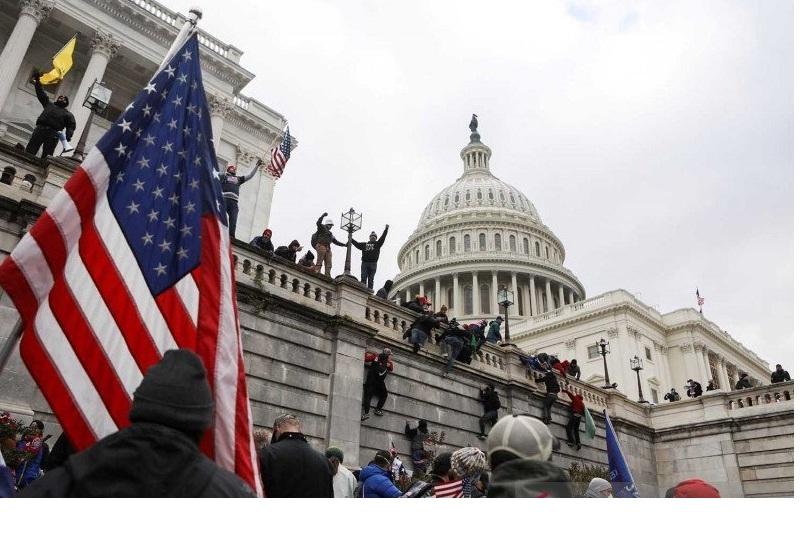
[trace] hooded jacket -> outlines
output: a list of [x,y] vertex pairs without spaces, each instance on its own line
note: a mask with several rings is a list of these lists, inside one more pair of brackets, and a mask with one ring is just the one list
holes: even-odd
[[486,336],[487,340],[491,342],[502,340],[502,336],[500,330],[500,323],[496,320],[492,320],[489,324],[488,332]]
[[253,492],[238,476],[218,467],[200,451],[196,443],[185,433],[159,424],[135,423],[130,426],[103,439],[86,451],[71,456],[63,466],[52,471],[20,493],[22,497],[177,497],[254,497]]
[[240,186],[253,178],[259,169],[259,165],[256,165],[247,176],[237,176],[226,172],[222,177],[221,181],[223,196],[226,199],[233,200],[238,202]]
[[322,224],[323,220],[325,216],[323,215],[316,222],[317,229],[316,233],[312,237],[312,244],[316,245],[320,244],[328,246],[332,243],[342,247],[347,245],[339,242],[328,228]]
[[362,251],[362,262],[377,262],[379,259],[381,247],[383,246],[388,232],[388,228],[386,228],[380,237],[374,242],[369,241],[365,242],[359,242],[355,240],[352,241],[354,247]]
[[531,459],[518,459],[505,462],[494,469],[491,476],[487,496],[491,498],[545,498],[552,497],[567,498],[571,497],[571,485],[568,477],[564,470],[550,463]]
[[546,392],[549,394],[558,394],[561,390],[558,384],[557,378],[554,372],[550,371],[545,374],[543,378],[536,378],[534,382],[539,383],[544,382],[546,387]]
[[363,485],[363,498],[396,498],[402,495],[401,491],[392,483],[390,472],[385,471],[375,464],[370,464],[360,472],[359,480]]
[[393,280],[387,280],[382,288],[377,291],[376,297],[388,300],[390,291],[393,286]]

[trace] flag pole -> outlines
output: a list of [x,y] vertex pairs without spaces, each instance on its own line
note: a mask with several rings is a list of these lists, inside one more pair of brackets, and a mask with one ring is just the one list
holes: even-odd
[[18,317],[8,336],[0,348],[0,374],[4,369],[6,364],[9,359],[14,347],[17,345],[22,333],[22,321],[20,317]]
[[164,59],[156,71],[156,75],[164,68],[195,30],[198,22],[203,16],[202,10],[198,7],[192,7],[189,12],[189,16],[173,42]]

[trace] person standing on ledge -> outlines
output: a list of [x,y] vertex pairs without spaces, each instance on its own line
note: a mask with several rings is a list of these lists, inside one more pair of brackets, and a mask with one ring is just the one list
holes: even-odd
[[771,375],[771,383],[773,384],[782,383],[786,381],[791,381],[790,375],[787,371],[782,368],[782,365],[776,364],[776,370]]
[[221,181],[224,201],[228,218],[229,232],[231,239],[235,239],[235,234],[238,218],[239,209],[238,205],[240,186],[253,178],[263,163],[262,159],[258,159],[255,166],[247,176],[236,176],[237,169],[236,165],[229,165]]
[[325,270],[325,276],[330,277],[332,266],[332,256],[331,245],[334,244],[345,248],[346,244],[342,243],[336,239],[331,230],[334,225],[333,221],[328,217],[328,212],[322,214],[316,222],[317,230],[312,236],[311,241],[312,247],[317,251],[317,259],[315,267],[315,272],[320,273],[324,262]]
[[371,232],[368,242],[363,243],[352,239],[352,244],[358,249],[362,251],[361,278],[361,283],[367,285],[370,290],[373,290],[374,278],[377,268],[377,264],[380,254],[381,249],[388,233],[389,226],[388,223],[379,239],[375,231]]
[[76,122],[73,114],[68,110],[69,100],[66,95],[59,95],[56,99],[55,103],[51,102],[43,88],[40,79],[40,74],[37,69],[32,76],[37,98],[44,109],[36,121],[36,126],[26,147],[25,152],[35,156],[42,148],[42,159],[52,155],[59,141],[59,132],[65,129],[65,138],[68,142],[72,137],[76,127]]
[[496,319],[489,323],[489,328],[488,333],[486,337],[486,342],[489,342],[491,344],[496,344],[503,341],[502,336],[500,331],[500,327],[503,321],[503,317],[499,316]]

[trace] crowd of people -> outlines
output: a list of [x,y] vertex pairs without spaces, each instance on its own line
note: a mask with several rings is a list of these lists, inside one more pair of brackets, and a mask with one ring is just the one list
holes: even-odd
[[[687,398],[697,398],[703,395],[703,388],[701,384],[693,379],[689,379],[684,387]],[[776,370],[771,373],[771,384],[777,384],[791,380],[790,374],[783,368],[781,364],[776,364]],[[754,387],[749,375],[745,372],[741,372],[738,379],[734,385],[734,390],[744,390]],[[681,396],[675,388],[671,388],[671,390],[664,396],[664,400],[671,403],[681,400]],[[706,385],[705,392],[710,392],[720,390],[720,386],[712,378]]]

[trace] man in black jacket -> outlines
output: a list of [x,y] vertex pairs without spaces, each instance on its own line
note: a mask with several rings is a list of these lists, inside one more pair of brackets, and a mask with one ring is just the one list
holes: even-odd
[[34,71],[33,83],[35,88],[37,98],[44,109],[37,119],[35,128],[25,150],[35,156],[42,147],[42,158],[53,155],[55,148],[58,143],[58,133],[64,129],[67,142],[71,139],[76,127],[75,119],[72,113],[67,110],[69,99],[63,95],[58,96],[53,104],[43,89],[40,80],[40,75],[39,71]]
[[393,286],[393,280],[387,280],[382,288],[376,292],[376,297],[381,299],[388,300],[391,290]]
[[744,372],[740,374],[740,378],[735,385],[735,390],[740,390],[749,388],[753,388],[749,378],[748,374]]
[[791,381],[791,378],[788,372],[781,367],[783,366],[777,363],[776,369],[771,375],[771,383],[773,384],[782,383],[786,381]]
[[326,457],[312,448],[301,431],[301,422],[295,415],[287,414],[276,419],[273,425],[272,443],[260,451],[261,473],[266,497],[273,498],[333,498],[333,471]]
[[297,240],[293,240],[288,246],[280,246],[274,251],[275,255],[293,263],[296,263],[297,259],[297,253],[302,250],[302,246],[300,244]]
[[477,436],[483,441],[486,437],[486,423],[493,425],[497,422],[499,410],[501,406],[499,396],[493,384],[489,384],[486,388],[480,391],[479,400],[483,406],[484,414],[479,420],[480,432]]
[[255,166],[247,176],[236,176],[237,168],[234,164],[228,166],[224,175],[221,180],[223,197],[228,218],[229,236],[234,240],[238,217],[239,209],[238,205],[240,189],[241,185],[252,179],[263,164],[262,160],[258,159]]
[[70,456],[61,467],[52,470],[20,494],[25,497],[100,497],[104,498],[135,497],[254,497],[253,492],[238,476],[221,468],[201,453],[197,443],[213,422],[214,402],[203,365],[198,355],[188,350],[169,350],[161,361],[150,368],[135,393],[129,417],[132,425],[101,440],[86,451]]
[[556,403],[560,389],[556,375],[551,369],[545,373],[544,377],[535,379],[535,383],[545,383],[546,390],[546,394],[544,402],[543,417],[542,421],[546,424],[550,424],[552,422],[551,413],[552,406]]
[[368,366],[366,380],[363,389],[363,412],[361,420],[363,421],[369,418],[371,402],[373,396],[378,396],[378,401],[374,411],[377,416],[383,416],[382,408],[388,397],[388,391],[386,387],[385,380],[389,373],[393,371],[393,363],[391,360],[392,350],[386,347],[380,354],[367,353],[365,357],[365,362]]
[[374,276],[377,270],[377,263],[379,259],[381,247],[383,246],[390,225],[387,224],[380,239],[374,231],[370,234],[369,241],[364,243],[352,239],[352,244],[358,249],[362,251],[361,278],[361,283],[367,285],[369,289],[373,289],[374,280]]
[[676,390],[675,388],[672,388],[669,393],[667,393],[664,397],[664,399],[670,402],[670,403],[675,402],[680,400],[681,398],[679,394]]
[[258,247],[269,255],[273,254],[275,250],[274,246],[271,240],[273,233],[271,229],[268,228],[263,231],[262,235],[256,237],[251,240],[250,245],[253,246]]

